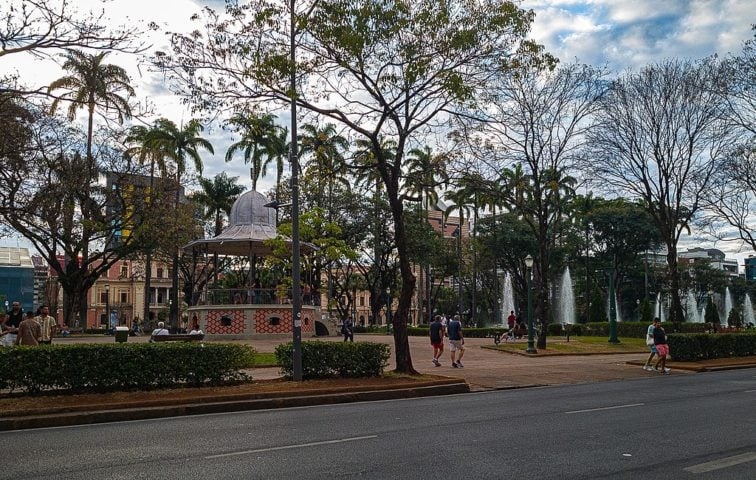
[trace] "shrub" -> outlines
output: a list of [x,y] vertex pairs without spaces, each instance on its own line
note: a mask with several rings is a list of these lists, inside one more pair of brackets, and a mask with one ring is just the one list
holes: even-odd
[[560,336],[564,334],[564,329],[562,324],[558,323],[551,323],[547,325],[547,335],[550,336]]
[[[649,324],[642,322],[626,322],[617,322],[617,333],[619,337],[644,338]],[[594,336],[609,336],[609,322],[591,322],[583,325],[583,335]],[[675,333],[700,333],[706,331],[706,325],[701,323],[678,323],[680,331]],[[666,321],[663,326],[668,334],[672,333],[672,323]],[[573,325],[573,335],[580,335],[574,332],[574,328],[578,325]]]
[[387,329],[386,330],[386,326],[374,325],[367,326],[356,325],[354,328],[354,333],[374,333],[385,334]]
[[671,334],[667,336],[672,358],[678,361],[693,361],[709,359],[747,356],[756,354],[756,334],[750,333],[724,334]]
[[0,388],[33,392],[50,389],[103,391],[111,390],[163,388],[183,384],[197,386],[205,384],[218,384],[228,381],[248,378],[239,370],[252,366],[254,350],[249,346],[234,344],[204,344],[192,342],[169,344],[129,344],[125,343],[107,344],[57,345],[0,349],[0,363],[15,367],[0,371]]
[[[333,342],[307,341],[301,343],[302,361],[302,373],[303,379],[311,379],[341,377],[346,378],[373,377],[381,375],[388,364],[390,349],[388,345],[369,342]],[[293,377],[293,342],[276,346],[275,354],[283,375],[288,378]]]

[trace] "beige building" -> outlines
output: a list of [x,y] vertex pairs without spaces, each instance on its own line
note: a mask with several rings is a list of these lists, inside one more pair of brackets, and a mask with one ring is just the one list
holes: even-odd
[[[142,320],[145,301],[145,281],[144,262],[133,260],[122,260],[113,265],[90,289],[88,300],[89,311],[87,321],[88,329],[108,326],[108,316],[118,324],[132,327],[134,319]],[[168,313],[171,285],[171,270],[167,263],[153,260],[151,265],[150,292],[150,311],[156,320],[161,311]]]

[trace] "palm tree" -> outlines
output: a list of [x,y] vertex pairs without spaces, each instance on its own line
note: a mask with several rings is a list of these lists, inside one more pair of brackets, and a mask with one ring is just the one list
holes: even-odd
[[[290,149],[290,142],[287,141],[288,133],[288,128],[282,127],[276,130],[277,132],[271,140],[271,147],[270,149],[271,155],[266,158],[262,166],[262,175],[266,175],[267,166],[275,160],[276,165],[276,175],[275,200],[280,201],[281,180],[284,172],[284,161]],[[276,222],[278,222],[278,210],[276,210]]]
[[[86,108],[88,117],[86,148],[86,165],[84,174],[88,180],[86,189],[82,193],[85,200],[82,204],[83,216],[88,217],[96,214],[98,207],[91,197],[89,183],[93,181],[96,174],[96,167],[92,153],[94,115],[96,109],[100,108],[106,112],[115,111],[119,124],[131,117],[131,110],[127,99],[135,94],[129,83],[130,79],[123,67],[104,63],[104,59],[108,52],[102,52],[91,54],[75,50],[70,50],[63,54],[64,59],[63,68],[70,74],[52,82],[48,87],[48,92],[63,89],[68,92],[56,98],[51,105],[51,113],[56,112],[62,101],[71,102],[66,115],[73,122],[79,109]],[[92,233],[88,224],[82,226],[82,264],[88,264],[89,256],[89,243]],[[86,291],[79,300],[79,314],[81,319],[86,319],[87,313]],[[125,92],[126,98],[121,96]]]
[[[371,302],[371,310],[374,318],[378,318],[378,313],[382,307],[382,292],[389,286],[390,279],[381,275],[380,266],[384,252],[381,233],[383,226],[380,213],[380,199],[383,185],[380,172],[377,166],[376,154],[371,140],[361,139],[354,142],[357,147],[351,168],[356,170],[356,184],[364,184],[369,188],[374,185],[373,201],[374,205],[373,217],[375,221],[373,226],[374,248],[374,260],[375,278],[372,283]],[[395,157],[397,144],[391,139],[380,138],[380,147],[383,151],[382,155],[389,161]]]
[[[306,124],[301,127],[303,133],[299,138],[301,156],[311,156],[312,161],[308,163],[307,168],[319,179],[327,179],[327,202],[323,201],[323,188],[319,187],[315,195],[315,201],[316,205],[327,208],[330,221],[332,217],[332,208],[334,181],[342,181],[347,189],[349,184],[346,178],[346,165],[343,153],[349,146],[348,139],[336,133],[336,126],[330,123],[319,129],[317,125]],[[323,185],[322,180],[318,185]]]
[[[102,52],[95,54],[89,54],[75,50],[70,50],[63,55],[65,61],[62,68],[71,73],[54,81],[48,86],[48,92],[60,89],[68,90],[66,94],[55,99],[51,106],[51,113],[56,112],[62,100],[71,102],[67,112],[68,118],[73,121],[79,108],[86,108],[88,116],[87,141],[87,159],[92,163],[92,149],[93,127],[95,110],[99,107],[106,111],[114,110],[120,124],[131,117],[131,110],[127,99],[135,94],[129,83],[131,79],[122,67],[104,63],[104,59],[108,52]],[[120,96],[122,92],[126,94],[126,98]]]
[[[205,214],[205,221],[214,218],[214,230],[215,236],[219,235],[223,229],[223,215],[229,217],[233,204],[244,191],[244,187],[237,183],[239,177],[229,177],[224,171],[214,177],[212,181],[202,177],[198,178],[201,189],[192,196],[193,200],[203,207]],[[215,252],[213,262],[214,267],[213,272],[214,283],[217,284],[218,264],[218,254]]]
[[[424,211],[424,221],[429,224],[429,213],[432,204],[437,203],[439,195],[437,189],[448,184],[449,177],[446,171],[446,157],[433,154],[431,147],[426,145],[422,148],[415,148],[408,152],[407,173],[405,180],[406,197],[413,200],[418,198]],[[429,279],[430,275],[430,266],[429,262],[421,266],[424,278],[418,282],[418,298],[426,298],[426,290],[430,291]],[[420,310],[418,315],[423,315]],[[427,307],[430,309],[430,302]]]
[[211,143],[198,135],[203,131],[203,126],[197,119],[193,119],[180,128],[172,121],[161,117],[155,122],[153,134],[154,142],[165,154],[167,159],[174,165],[176,181],[180,184],[183,175],[187,167],[187,160],[191,160],[198,174],[202,174],[203,164],[199,150],[203,149],[213,154],[214,150]]
[[[149,161],[149,190],[146,197],[152,197],[154,192],[155,166],[159,167],[162,177],[167,177],[165,146],[158,141],[155,127],[140,126],[131,127],[125,141],[129,147],[125,150],[125,155],[128,160],[136,159],[141,165]],[[153,245],[145,247],[145,274],[144,293],[143,320],[148,322],[150,313],[152,257]]]
[[[178,210],[180,199],[182,178],[187,168],[187,161],[191,160],[197,172],[201,174],[203,166],[199,150],[203,149],[214,154],[214,150],[209,141],[199,136],[203,129],[202,124],[196,119],[192,119],[180,128],[173,121],[163,118],[155,121],[150,137],[151,145],[164,154],[166,159],[172,164],[175,176],[175,206]],[[179,252],[177,248],[173,254],[172,277],[172,298],[170,312],[171,325],[175,328],[178,323],[178,286]]]
[[406,188],[410,194],[419,195],[421,202],[424,206],[426,213],[430,210],[430,206],[438,200],[438,194],[437,189],[448,185],[449,177],[446,168],[447,157],[442,155],[434,155],[430,146],[425,146],[422,148],[417,148],[413,149],[408,152],[408,173],[406,176]]
[[458,304],[459,314],[462,315],[463,310],[462,287],[462,275],[463,265],[461,249],[462,228],[464,224],[465,214],[469,216],[470,208],[468,191],[461,190],[447,192],[445,198],[454,204],[446,210],[444,220],[448,219],[449,212],[457,209],[459,216],[459,223],[454,235],[457,239],[458,271]]
[[237,183],[239,177],[229,177],[226,172],[222,172],[214,177],[212,180],[201,177],[198,179],[201,189],[192,196],[192,199],[204,208],[206,221],[214,217],[214,231],[216,236],[222,232],[223,228],[223,214],[230,215],[233,204],[236,200],[244,191],[244,187]]
[[230,162],[237,151],[242,151],[245,163],[252,163],[251,175],[252,187],[256,191],[257,180],[265,176],[267,161],[263,163],[263,157],[274,158],[285,153],[285,142],[282,146],[280,131],[283,128],[275,124],[275,118],[272,114],[256,115],[252,113],[243,112],[233,115],[227,123],[242,135],[242,139],[228,147],[225,157],[225,161]]

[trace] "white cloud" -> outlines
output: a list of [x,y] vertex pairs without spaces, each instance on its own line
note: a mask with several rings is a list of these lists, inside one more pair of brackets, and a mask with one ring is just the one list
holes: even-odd
[[578,60],[589,64],[606,64],[617,72],[629,69],[638,69],[644,65],[672,57],[701,58],[715,53],[724,54],[739,51],[744,41],[751,37],[750,25],[753,20],[753,0],[731,0],[727,1],[699,0],[656,1],[650,0],[633,1],[621,0],[587,1],[565,0],[524,0],[522,6],[537,11],[532,33],[532,37],[564,61]]

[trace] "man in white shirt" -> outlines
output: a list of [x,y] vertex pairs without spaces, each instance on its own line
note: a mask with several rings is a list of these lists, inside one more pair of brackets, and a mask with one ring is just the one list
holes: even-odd
[[[169,335],[169,331],[164,327],[164,321],[163,323],[162,321],[157,323],[157,328],[152,331],[151,336],[152,337],[160,336]],[[150,342],[154,342],[154,338],[153,340],[151,337]]]
[[40,314],[35,319],[40,325],[42,333],[40,344],[51,344],[57,326],[57,322],[53,317],[49,315],[49,307],[43,304],[40,308]]

